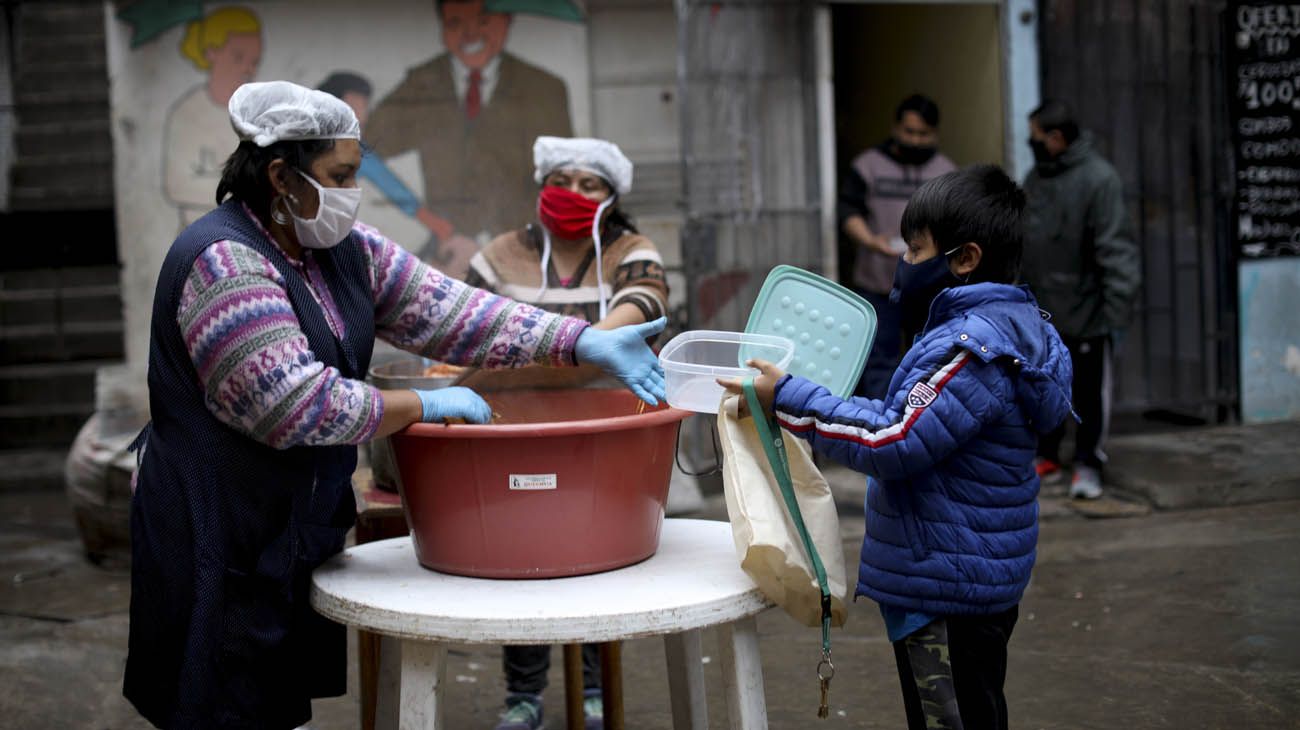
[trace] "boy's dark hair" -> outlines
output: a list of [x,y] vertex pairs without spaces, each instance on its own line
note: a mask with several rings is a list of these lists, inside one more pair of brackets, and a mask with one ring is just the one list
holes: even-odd
[[941,254],[970,241],[980,246],[982,253],[980,264],[971,274],[969,282],[1016,283],[1019,276],[1023,242],[1021,218],[1025,205],[1025,195],[1018,185],[998,166],[985,164],[971,166],[930,179],[913,194],[904,212],[901,224],[901,235],[908,241],[927,230]]
[[894,122],[902,121],[904,114],[909,111],[917,113],[931,127],[939,127],[940,113],[937,103],[929,97],[919,94],[914,94],[901,101],[895,111]]
[[1060,131],[1067,144],[1073,143],[1079,136],[1080,132],[1078,124],[1073,111],[1070,106],[1063,101],[1056,99],[1047,99],[1029,114],[1030,120],[1034,121],[1043,132]]
[[318,85],[317,89],[341,99],[346,93],[357,93],[368,98],[372,96],[372,88],[370,83],[363,77],[355,73],[344,71],[339,71],[330,74],[327,78]]
[[333,148],[335,143],[333,139],[319,140],[305,140],[277,142],[263,148],[248,140],[242,141],[224,164],[222,176],[216,191],[216,201],[219,206],[228,195],[244,203],[264,222],[269,216],[271,202],[275,194],[267,175],[267,166],[276,159],[283,159],[292,168],[307,172],[318,157]]

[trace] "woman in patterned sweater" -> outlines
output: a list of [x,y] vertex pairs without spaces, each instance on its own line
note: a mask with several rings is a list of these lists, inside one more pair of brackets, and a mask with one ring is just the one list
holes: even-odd
[[[539,137],[534,145],[535,181],[540,185],[537,222],[498,237],[472,259],[467,282],[555,312],[593,322],[595,328],[608,329],[656,320],[666,314],[668,291],[661,257],[652,241],[640,234],[616,203],[631,190],[632,164],[614,144],[599,139]],[[549,645],[505,647],[502,656],[508,692],[502,717],[495,730],[534,730],[543,724],[542,693],[547,684],[551,649]],[[603,728],[597,646],[583,645],[586,728]],[[556,388],[578,384],[584,377],[579,371],[571,375],[514,373],[479,379],[497,389],[544,384]]]
[[355,221],[361,195],[355,178],[361,161],[358,123],[351,109],[334,97],[285,82],[245,84],[230,99],[231,122],[242,141],[225,165],[215,210],[186,228],[168,251],[155,294],[149,361],[151,424],[136,441],[141,453],[132,509],[132,606],[124,693],[151,723],[166,728],[221,727],[293,728],[310,719],[310,699],[345,692],[345,633],[310,609],[307,601],[311,571],[340,549],[356,513],[349,479],[356,464],[355,445],[418,422],[460,418],[483,424],[492,414],[482,398],[464,387],[429,391],[379,390],[363,382],[375,337],[439,361],[484,367],[591,364],[610,372],[649,403],[663,398],[662,372],[644,340],[663,328],[660,322],[601,333],[579,319],[561,316],[457,282],[426,266],[374,229]]

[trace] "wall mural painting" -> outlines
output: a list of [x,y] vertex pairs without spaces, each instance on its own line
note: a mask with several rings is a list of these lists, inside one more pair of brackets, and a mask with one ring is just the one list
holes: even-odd
[[572,136],[567,89],[560,78],[505,51],[512,19],[511,13],[490,11],[481,0],[438,2],[440,30],[445,51],[410,69],[395,89],[373,107],[363,137],[379,157],[388,157],[418,150],[425,183],[424,206],[452,231],[448,237],[440,236],[439,263],[452,275],[464,274],[474,252],[497,234],[531,220],[537,189],[527,172],[532,170],[531,147],[537,135]]
[[[441,49],[422,61],[416,48],[401,78],[378,78],[365,68],[337,68],[316,78],[290,80],[329,92],[351,105],[361,122],[365,152],[360,176],[371,200],[380,197],[429,233],[424,241],[403,241],[417,254],[454,276],[463,276],[473,255],[492,237],[530,221],[534,215],[536,187],[532,180],[531,144],[538,135],[573,135],[568,86],[559,75],[510,53],[508,46],[516,12],[582,23],[583,7],[568,0],[432,0],[438,27],[429,29],[431,38],[441,39]],[[184,26],[178,59],[204,75],[203,81],[182,91],[167,111],[161,149],[163,196],[178,213],[178,231],[212,208],[222,165],[235,145],[225,106],[238,85],[258,78],[265,51],[284,54],[288,49],[273,46],[258,12],[246,6],[218,6],[205,10],[202,3],[143,0],[126,5],[117,16],[133,27],[132,49],[148,44],[178,24]],[[391,168],[391,160],[415,153],[423,184],[409,184]],[[262,11],[270,16],[273,2]],[[389,89],[377,97],[374,89]]]
[[165,125],[162,154],[163,194],[179,212],[179,231],[213,208],[222,166],[233,148],[227,105],[230,97],[239,86],[255,78],[262,56],[264,46],[260,21],[255,13],[243,7],[223,7],[188,23],[179,50],[183,61],[206,75],[205,81],[184,92],[169,109]]

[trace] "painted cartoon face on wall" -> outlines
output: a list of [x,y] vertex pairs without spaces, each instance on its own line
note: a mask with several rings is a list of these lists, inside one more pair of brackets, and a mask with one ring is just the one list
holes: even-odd
[[181,58],[204,78],[202,82],[182,94],[167,111],[162,143],[163,195],[177,208],[181,229],[213,208],[215,187],[220,180],[223,164],[234,148],[227,108],[228,101],[239,86],[255,79],[263,53],[264,43],[262,22],[256,14],[244,7],[228,6],[214,9],[206,15],[187,22],[179,49]]
[[210,65],[210,84],[215,94],[227,99],[240,85],[254,80],[261,58],[263,47],[261,35],[257,33],[236,32],[228,35],[225,44],[206,49],[204,53]]
[[445,47],[470,69],[481,69],[502,51],[507,39],[511,18],[510,14],[487,12],[484,7],[484,0],[440,0],[439,5],[443,40]]

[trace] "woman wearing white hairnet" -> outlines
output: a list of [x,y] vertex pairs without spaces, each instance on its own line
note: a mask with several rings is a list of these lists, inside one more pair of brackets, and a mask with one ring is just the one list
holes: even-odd
[[[539,185],[536,223],[497,237],[471,260],[467,283],[528,302],[544,309],[593,322],[595,328],[608,329],[656,320],[666,314],[668,291],[662,260],[653,242],[641,235],[617,204],[631,190],[633,165],[617,146],[601,139],[542,137],[534,143],[535,180]],[[542,693],[547,684],[551,646],[506,646],[502,655],[508,693],[502,718],[494,730],[535,730],[543,725]],[[603,728],[597,647],[583,646],[586,727]]]
[[467,282],[534,304],[547,310],[586,319],[602,330],[654,320],[666,314],[668,292],[662,260],[653,242],[641,235],[618,205],[632,188],[633,165],[615,144],[601,139],[542,137],[534,143],[535,180],[539,185],[536,222],[496,238],[472,260]]
[[342,100],[286,82],[244,84],[230,99],[231,122],[240,139],[216,191],[217,208],[182,231],[165,258],[155,295],[149,361],[151,424],[137,440],[141,455],[132,507],[132,603],[124,693],[150,722],[164,728],[293,728],[310,719],[310,699],[345,692],[345,632],[313,612],[307,604],[310,571],[340,549],[356,514],[350,482],[356,463],[355,445],[417,422],[459,418],[482,424],[492,415],[484,400],[464,387],[427,391],[377,390],[363,382],[375,336],[432,359],[484,367],[593,364],[609,372],[650,403],[663,398],[662,372],[644,340],[662,330],[662,321],[607,332],[455,281],[426,266],[377,231],[355,221],[362,194],[355,181],[361,157],[357,119]]

